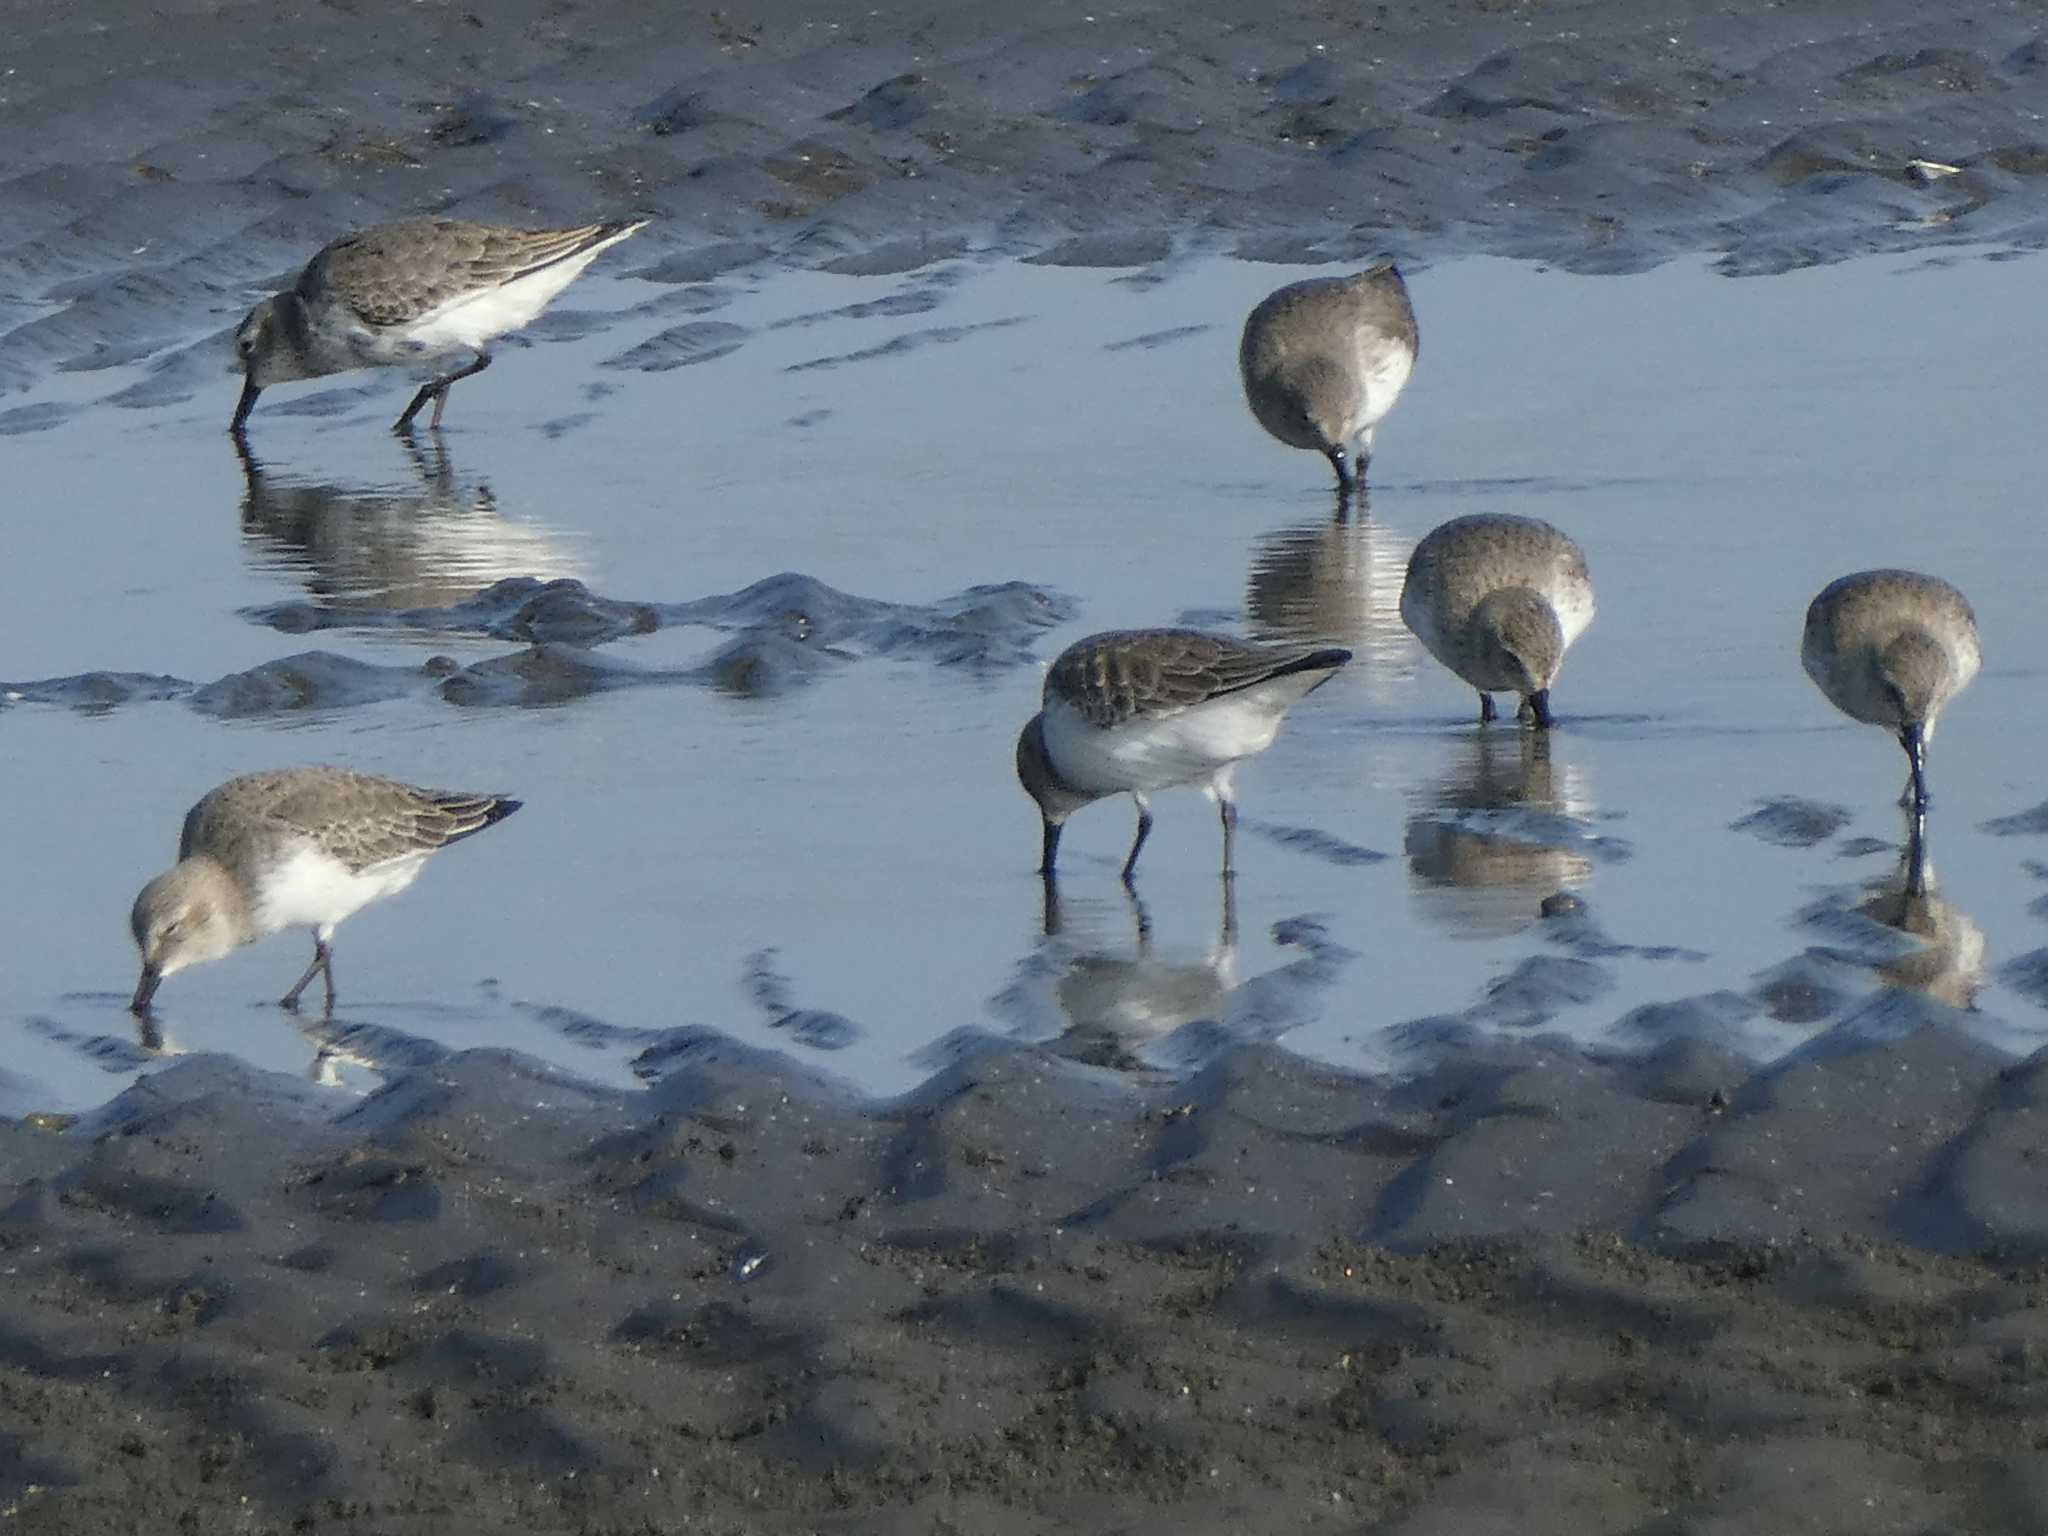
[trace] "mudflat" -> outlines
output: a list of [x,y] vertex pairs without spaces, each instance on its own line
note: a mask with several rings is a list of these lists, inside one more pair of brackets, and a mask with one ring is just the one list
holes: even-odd
[[[1047,1050],[965,1039],[923,1089],[881,1105],[708,1034],[669,1040],[640,1094],[600,1091],[489,1050],[419,1060],[362,1102],[210,1056],[163,1068],[84,1121],[0,1120],[0,1511],[27,1531],[713,1531],[2037,1532],[2048,1528],[2048,1056],[2014,1062],[1968,1040],[1932,1000],[1884,991],[1767,1069],[1688,1036],[1637,1060],[1604,1059],[1542,1039],[1446,1041],[1420,1077],[1358,1079],[1255,1045],[1215,1053],[1189,1078],[1125,1081]],[[149,375],[106,401],[23,410],[151,409],[223,391],[214,337],[249,284],[284,275],[339,230],[423,209],[524,221],[654,212],[632,255],[642,274],[683,286],[756,262],[884,275],[972,251],[1067,266],[1140,266],[1192,242],[1255,260],[1502,253],[1597,273],[1708,251],[1738,274],[1958,240],[2035,247],[2046,230],[2048,43],[2034,6],[1584,4],[925,6],[844,15],[809,6],[173,4],[16,6],[0,26],[8,65],[0,388],[150,359]]]

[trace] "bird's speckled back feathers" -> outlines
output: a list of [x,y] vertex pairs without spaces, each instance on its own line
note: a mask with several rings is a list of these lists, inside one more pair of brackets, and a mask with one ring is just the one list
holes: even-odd
[[405,855],[431,852],[486,828],[519,809],[520,802],[499,795],[425,789],[392,780],[335,768],[316,767],[269,771],[239,777],[217,787],[194,805],[185,820],[179,846],[180,860],[203,852],[236,872],[280,841],[309,841],[356,872]]
[[1055,660],[1045,678],[1043,701],[1063,701],[1094,725],[1108,727],[1134,720],[1162,718],[1193,706],[1295,672],[1336,669],[1351,656],[1341,648],[1309,644],[1254,645],[1226,636],[1186,629],[1153,629],[1107,632],[1076,641]]
[[567,229],[518,229],[454,219],[418,219],[378,226],[336,239],[309,262],[297,283],[297,292],[308,300],[325,289],[368,325],[385,326],[405,325],[464,293],[498,286],[575,256],[645,221],[632,220],[593,224]]
[[1403,279],[1393,262],[1382,262],[1357,273],[1301,280],[1275,291],[1257,305],[1248,317],[1241,342],[1241,364],[1247,368],[1276,366],[1291,352],[1328,345],[1328,338],[1365,328],[1419,356],[1419,334],[1412,304]]

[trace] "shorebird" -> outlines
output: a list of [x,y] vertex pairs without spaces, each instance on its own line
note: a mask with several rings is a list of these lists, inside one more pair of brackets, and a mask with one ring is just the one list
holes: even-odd
[[163,978],[286,928],[301,925],[314,931],[314,959],[280,1003],[292,1009],[316,973],[324,978],[327,1011],[335,1004],[330,945],[335,926],[368,903],[409,887],[430,855],[507,817],[521,804],[497,795],[433,790],[331,767],[304,767],[256,773],[232,779],[206,794],[185,816],[177,864],[145,885],[132,908],[131,927],[143,964],[131,1011],[144,1014]]
[[1282,287],[1260,302],[1247,318],[1240,341],[1240,372],[1247,401],[1258,422],[1274,437],[1288,446],[1321,452],[1333,465],[1340,490],[1360,484],[1371,455],[1375,426],[1395,403],[1409,378],[1419,349],[1415,317],[1400,271],[1389,261],[1353,275],[1310,279]]
[[1480,692],[1482,724],[1495,719],[1492,691],[1514,691],[1524,699],[1522,710],[1540,730],[1553,726],[1548,693],[1567,651],[1591,621],[1596,610],[1584,554],[1572,539],[1542,520],[1502,514],[1480,514],[1453,519],[1432,530],[1411,553],[1400,601],[1400,616],[1434,658]]
[[1806,613],[1801,652],[1804,669],[1832,703],[1852,719],[1894,731],[1907,755],[1911,773],[1902,801],[1918,819],[1926,809],[1925,752],[1943,707],[1973,679],[1981,667],[1981,648],[1974,613],[1960,590],[1938,578],[1903,570],[1873,570],[1845,576],[1829,584],[1813,600]]
[[1309,644],[1252,645],[1227,636],[1180,628],[1104,632],[1076,642],[1055,659],[1044,681],[1041,710],[1022,729],[1015,748],[1018,777],[1041,811],[1043,836],[1040,874],[1052,877],[1062,828],[1071,815],[1096,799],[1129,792],[1138,807],[1137,831],[1121,873],[1128,884],[1152,825],[1149,796],[1162,788],[1195,783],[1219,806],[1223,833],[1223,874],[1231,874],[1237,813],[1231,783],[1235,764],[1270,747],[1286,711],[1351,659],[1347,649]]
[[369,367],[404,365],[469,353],[468,362],[422,385],[394,427],[405,432],[425,403],[434,402],[430,426],[438,429],[449,387],[490,365],[490,342],[531,322],[599,253],[645,226],[645,218],[562,229],[517,229],[453,219],[417,219],[369,228],[337,239],[314,256],[291,287],[257,304],[238,326],[235,343],[245,383],[228,430],[240,435],[262,389],[277,383]]

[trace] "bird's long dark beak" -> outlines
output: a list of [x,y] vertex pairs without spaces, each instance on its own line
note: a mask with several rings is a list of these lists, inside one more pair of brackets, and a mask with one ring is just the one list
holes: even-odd
[[146,1013],[163,978],[163,973],[157,968],[145,966],[140,977],[136,990],[129,1006],[129,1011],[139,1016]]
[[1554,719],[1550,707],[1548,688],[1537,691],[1529,696],[1529,702],[1535,727],[1546,732],[1554,726]]
[[1925,736],[1922,726],[1912,724],[1904,727],[1900,734],[1901,744],[1908,756],[1911,769],[1912,809],[1916,816],[1924,816],[1928,801],[1925,779]]
[[252,377],[246,377],[229,429],[230,433],[239,436],[245,429],[245,425],[262,390]]
[[1347,490],[1353,488],[1357,477],[1349,464],[1346,449],[1339,445],[1326,450],[1326,456],[1334,469],[1340,490]]
[[1042,857],[1038,873],[1049,879],[1054,876],[1057,851],[1063,824],[1048,820],[1043,821]]

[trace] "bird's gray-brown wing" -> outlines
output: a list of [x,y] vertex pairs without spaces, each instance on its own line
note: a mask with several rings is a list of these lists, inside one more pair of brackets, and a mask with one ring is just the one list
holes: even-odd
[[317,829],[308,828],[321,848],[357,871],[403,856],[432,852],[482,830],[518,810],[520,802],[492,794],[424,789],[386,780],[362,779],[352,794],[354,804],[348,814],[322,822]]
[[1342,648],[1316,645],[1254,645],[1226,636],[1180,628],[1108,632],[1076,642],[1058,657],[1046,675],[1044,701],[1065,701],[1093,725],[1105,727],[1173,715],[1193,706],[1298,671],[1333,670],[1350,658]]
[[432,852],[494,824],[519,808],[520,802],[499,795],[420,788],[392,780],[332,768],[255,774],[229,782],[205,797],[188,815],[180,850],[181,859],[200,847],[236,863],[238,855],[280,840],[306,840],[356,871],[408,855]]
[[635,220],[557,229],[519,229],[450,219],[421,219],[373,227],[341,238],[322,250],[308,265],[297,284],[301,297],[310,301],[322,296],[342,302],[363,323],[380,326],[405,325],[461,294],[496,287],[579,254],[633,227]]

